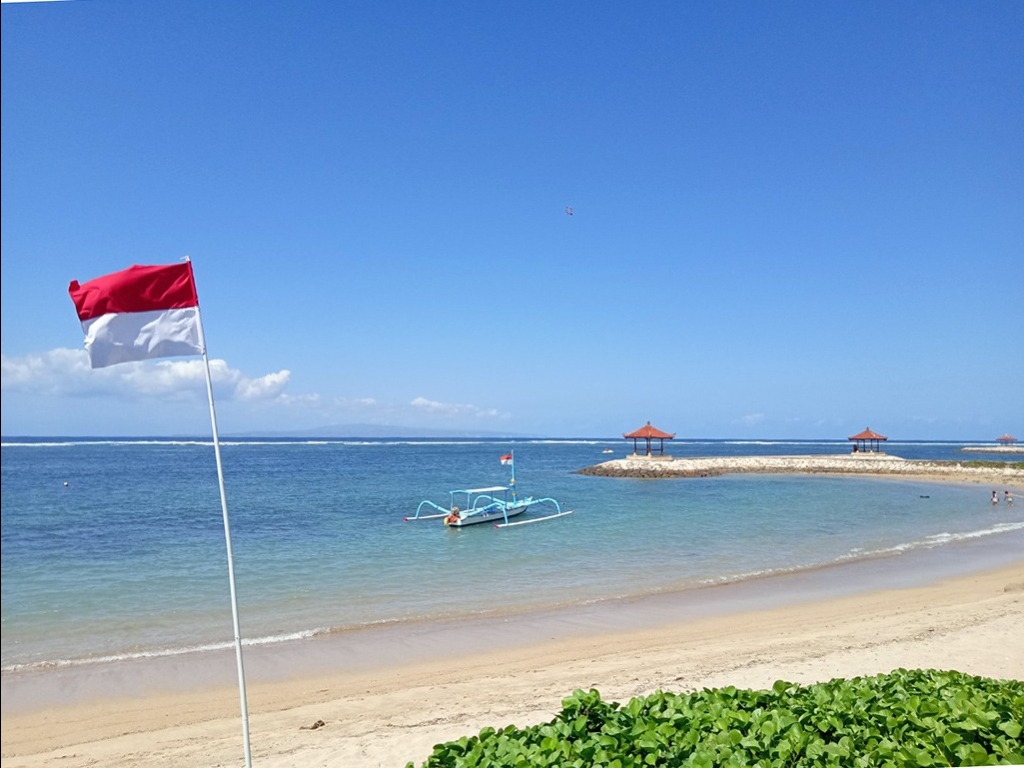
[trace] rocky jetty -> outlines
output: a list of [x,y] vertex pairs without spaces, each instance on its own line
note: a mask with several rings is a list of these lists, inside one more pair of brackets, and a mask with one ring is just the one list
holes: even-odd
[[990,453],[1013,454],[1024,454],[1024,446],[1011,445],[1005,446],[1002,445],[998,446],[966,446],[960,449],[963,452]]
[[961,482],[995,483],[1005,485],[1024,486],[1024,466],[1019,462],[996,466],[978,466],[952,461],[928,461],[910,460],[879,453],[856,453],[840,455],[705,457],[701,458],[681,458],[634,456],[609,461],[578,470],[579,474],[613,477],[648,478],[671,478],[706,477],[737,473],[878,475]]

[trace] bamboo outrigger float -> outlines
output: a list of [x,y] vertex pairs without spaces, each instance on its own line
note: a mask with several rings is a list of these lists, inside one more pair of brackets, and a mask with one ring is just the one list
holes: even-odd
[[[450,490],[450,504],[446,508],[430,500],[421,501],[414,516],[404,518],[405,521],[443,519],[445,526],[455,528],[491,522],[495,523],[494,527],[501,528],[547,520],[571,514],[572,510],[563,511],[558,501],[552,498],[518,497],[515,486],[514,452],[501,457],[501,463],[511,466],[511,477],[508,485]],[[554,508],[554,513],[510,523],[510,518],[519,516],[532,507],[546,503]]]

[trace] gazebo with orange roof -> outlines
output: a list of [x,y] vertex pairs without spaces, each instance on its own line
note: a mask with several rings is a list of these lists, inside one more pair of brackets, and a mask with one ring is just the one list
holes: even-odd
[[663,456],[664,454],[664,441],[673,439],[676,434],[665,432],[651,425],[649,420],[643,427],[630,433],[624,433],[623,438],[634,440],[634,455],[638,455],[637,446],[637,440],[645,440],[646,444],[646,456],[652,456],[656,453],[652,448],[652,441],[657,440],[658,444],[657,454]]
[[865,430],[853,436],[848,437],[848,440],[856,442],[853,450],[862,452],[866,451],[879,452],[879,442],[887,440],[886,436],[877,433],[866,427]]
[[996,442],[1006,445],[1012,444],[1017,442],[1017,438],[1013,436],[1008,434],[1004,434],[1004,435],[996,439]]

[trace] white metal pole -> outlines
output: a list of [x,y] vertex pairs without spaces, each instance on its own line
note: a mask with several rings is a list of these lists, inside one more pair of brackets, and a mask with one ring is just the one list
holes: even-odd
[[512,493],[513,503],[517,502],[517,493],[515,483],[515,464],[514,449],[510,451],[511,461],[511,477],[510,484],[512,489]]
[[240,626],[238,612],[229,517],[228,510],[212,386],[212,379],[202,323],[201,314],[197,306],[197,320],[206,378],[218,478],[226,545],[228,570],[238,674],[244,747],[245,767],[252,768],[247,703]]

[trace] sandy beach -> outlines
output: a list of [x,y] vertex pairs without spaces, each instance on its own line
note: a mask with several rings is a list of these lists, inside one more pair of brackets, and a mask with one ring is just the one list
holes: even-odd
[[[729,685],[763,689],[779,678],[801,683],[886,672],[899,668],[944,668],[1001,679],[1024,679],[1024,560],[993,569],[920,584],[836,595],[825,589],[824,597],[793,583],[755,584],[708,596],[717,609],[693,612],[685,619],[666,602],[617,607],[622,629],[598,628],[579,616],[575,632],[545,632],[529,626],[516,643],[478,653],[462,649],[457,660],[444,653],[360,670],[320,657],[315,671],[254,680],[248,687],[253,764],[258,766],[401,767],[411,760],[420,765],[436,743],[475,733],[484,726],[527,725],[549,720],[574,688],[597,688],[604,698],[622,701],[660,689],[678,691]],[[123,698],[111,695],[12,712],[6,701],[2,727],[2,755],[5,768],[48,766],[238,766],[243,760],[238,691],[227,677],[212,687],[154,690]]]

